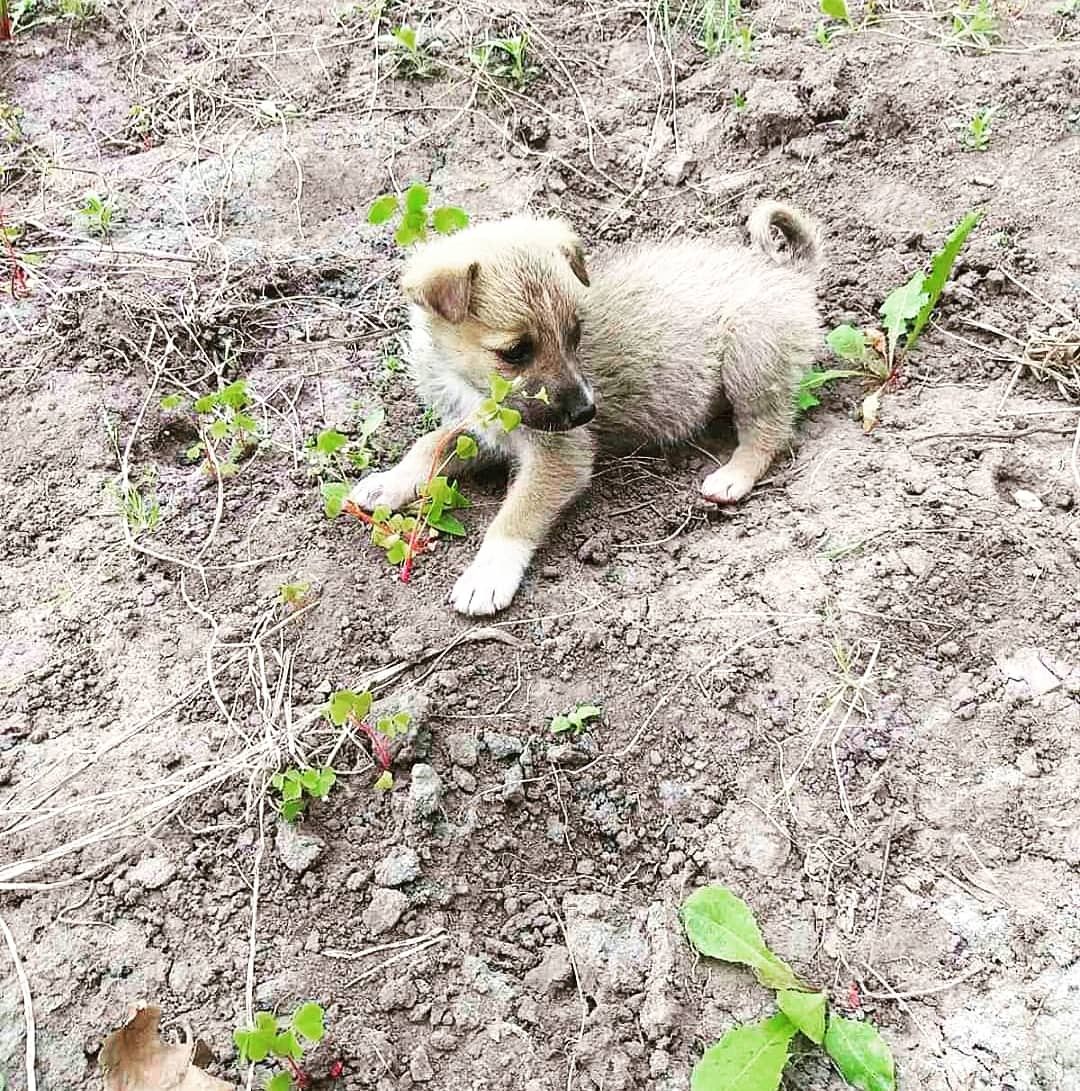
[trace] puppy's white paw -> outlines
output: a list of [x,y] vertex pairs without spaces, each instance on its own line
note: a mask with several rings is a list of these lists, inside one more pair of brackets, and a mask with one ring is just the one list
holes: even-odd
[[396,511],[416,499],[416,485],[410,475],[401,473],[399,467],[395,467],[390,470],[369,474],[350,490],[347,499],[361,509],[369,512],[380,506],[384,506]]
[[733,503],[745,497],[752,489],[755,483],[754,475],[730,462],[709,475],[701,485],[701,493],[707,499],[715,503]]
[[498,538],[484,543],[474,560],[456,582],[451,595],[452,606],[460,613],[470,616],[491,616],[509,605],[520,584],[532,553],[532,548],[526,543],[516,539]]

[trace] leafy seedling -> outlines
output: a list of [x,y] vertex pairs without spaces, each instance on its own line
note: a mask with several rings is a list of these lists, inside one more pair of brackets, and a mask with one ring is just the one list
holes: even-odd
[[982,107],[977,110],[968,122],[967,126],[962,135],[962,143],[965,149],[975,151],[985,151],[989,145],[992,127],[997,111],[995,107]]
[[708,56],[716,56],[721,50],[738,46],[740,26],[739,20],[742,14],[742,0],[702,0],[700,12],[700,43]]
[[483,71],[494,77],[508,80],[521,89],[538,75],[539,69],[527,61],[528,37],[523,32],[519,36],[488,40],[482,44],[473,52],[473,62]]
[[311,799],[325,801],[336,780],[336,773],[331,767],[314,768],[306,767],[302,768],[290,767],[282,772],[276,773],[270,778],[270,785],[280,794],[277,803],[278,809],[285,822],[293,823],[306,808]]
[[373,759],[380,770],[380,774],[373,787],[381,791],[391,790],[394,782],[390,769],[392,758],[390,744],[410,729],[412,722],[412,715],[404,710],[377,719],[373,726],[368,720],[372,705],[372,696],[369,691],[355,692],[347,689],[333,692],[323,711],[332,724],[339,727],[348,726],[357,730],[366,737],[370,745]]
[[281,604],[291,609],[298,609],[307,603],[311,588],[310,582],[284,583],[279,589],[279,595]]
[[435,75],[435,63],[430,53],[422,44],[417,29],[406,25],[402,25],[391,31],[392,48],[398,72],[407,78],[418,79],[428,79]]
[[911,352],[932,315],[958,256],[968,236],[982,218],[983,212],[974,211],[966,214],[950,233],[941,249],[932,256],[929,274],[917,271],[909,281],[889,293],[880,307],[884,331],[841,325],[830,331],[826,339],[834,354],[850,366],[843,369],[811,370],[802,377],[797,396],[798,410],[804,411],[820,403],[816,391],[838,379],[857,378],[864,380],[868,387],[861,404],[860,414],[864,431],[869,432],[876,425],[883,395],[895,389],[901,379],[900,366],[901,356]]
[[356,435],[351,438],[333,428],[325,429],[305,445],[305,458],[312,472],[322,478],[329,478],[345,481],[350,470],[366,470],[374,457],[368,442],[385,420],[385,411],[380,407],[367,415],[361,423]]
[[239,1053],[241,1061],[254,1064],[269,1060],[277,1062],[281,1070],[269,1078],[265,1086],[267,1091],[290,1091],[294,1088],[303,1090],[311,1087],[311,1076],[301,1067],[306,1045],[319,1043],[325,1037],[325,1013],[321,1006],[313,1002],[307,1002],[298,1007],[287,1022],[268,1012],[256,1012],[253,1024],[233,1030],[233,1039]]
[[18,144],[23,138],[22,121],[24,110],[5,101],[0,101],[0,143],[11,145]]
[[1001,43],[1000,20],[995,9],[995,0],[959,0],[948,12],[951,25],[950,41],[959,48],[969,48],[979,52],[988,52]]
[[682,919],[689,941],[704,956],[749,966],[761,984],[776,991],[779,1012],[758,1023],[734,1028],[706,1050],[692,1072],[691,1091],[777,1091],[789,1058],[790,1043],[799,1035],[825,1050],[846,1082],[862,1091],[896,1091],[894,1063],[888,1047],[873,1025],[831,1014],[825,993],[804,983],[792,969],[767,946],[751,908],[724,886],[714,885],[697,889],[682,905]]
[[[240,378],[215,392],[196,399],[192,406],[197,417],[201,440],[187,448],[185,456],[189,462],[203,462],[204,470],[224,478],[237,473],[239,461],[257,447],[259,435],[258,421],[247,412],[252,401],[246,381]],[[173,394],[161,399],[161,408],[167,411],[183,411],[187,402],[179,395]]]
[[84,196],[82,204],[76,209],[73,217],[75,225],[91,235],[109,237],[113,228],[123,217],[115,198],[111,195],[104,196],[89,190]]
[[603,711],[599,707],[592,705],[578,705],[566,713],[555,716],[551,722],[550,729],[555,734],[568,734],[575,738],[585,732],[595,723],[599,721]]
[[144,482],[137,484],[130,482],[124,483],[119,479],[109,485],[109,491],[128,526],[133,540],[144,534],[154,532],[160,523],[161,515],[160,504],[154,491],[152,482]]
[[379,196],[369,207],[368,222],[373,225],[380,225],[388,222],[400,213],[400,221],[395,231],[394,237],[399,246],[405,247],[427,240],[430,230],[442,235],[449,235],[467,226],[470,217],[458,206],[442,206],[433,210],[428,209],[429,193],[427,187],[419,183],[413,183],[406,191],[402,200],[392,193]]

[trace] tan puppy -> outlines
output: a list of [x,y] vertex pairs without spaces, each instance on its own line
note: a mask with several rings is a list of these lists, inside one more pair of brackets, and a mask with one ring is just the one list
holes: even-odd
[[534,552],[559,514],[590,482],[596,452],[686,441],[704,428],[726,402],[733,412],[739,442],[729,462],[709,475],[700,488],[705,497],[720,504],[742,499],[792,437],[797,382],[813,360],[821,340],[813,280],[822,249],[818,229],[793,208],[763,201],[749,217],[752,248],[730,248],[699,240],[632,246],[596,260],[587,273],[581,242],[562,221],[522,217],[474,226],[426,245],[408,261],[401,284],[411,304],[410,365],[419,395],[441,415],[443,427],[420,438],[397,466],[364,478],[352,491],[351,500],[369,511],[382,503],[396,510],[414,500],[440,448],[488,395],[490,373],[523,378],[525,393],[546,388],[551,404],[519,397],[506,402],[522,413],[522,426],[509,434],[468,426],[485,450],[517,465],[509,491],[475,558],[453,587],[452,605],[464,615],[490,615],[510,604]]

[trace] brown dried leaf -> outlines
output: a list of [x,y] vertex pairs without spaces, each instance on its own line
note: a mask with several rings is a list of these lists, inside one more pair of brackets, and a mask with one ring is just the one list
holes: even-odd
[[99,1064],[104,1073],[104,1091],[237,1091],[236,1086],[211,1076],[191,1063],[195,1044],[167,1045],[161,1041],[158,1030],[161,1013],[159,1007],[149,1006],[138,1009],[126,1025],[107,1038],[100,1051]]

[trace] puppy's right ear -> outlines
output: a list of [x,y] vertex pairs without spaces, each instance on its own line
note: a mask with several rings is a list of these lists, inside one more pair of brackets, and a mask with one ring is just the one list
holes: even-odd
[[406,268],[402,281],[402,288],[407,298],[431,313],[453,324],[460,324],[468,315],[474,284],[480,266],[476,261],[469,264],[438,264],[419,261]]

